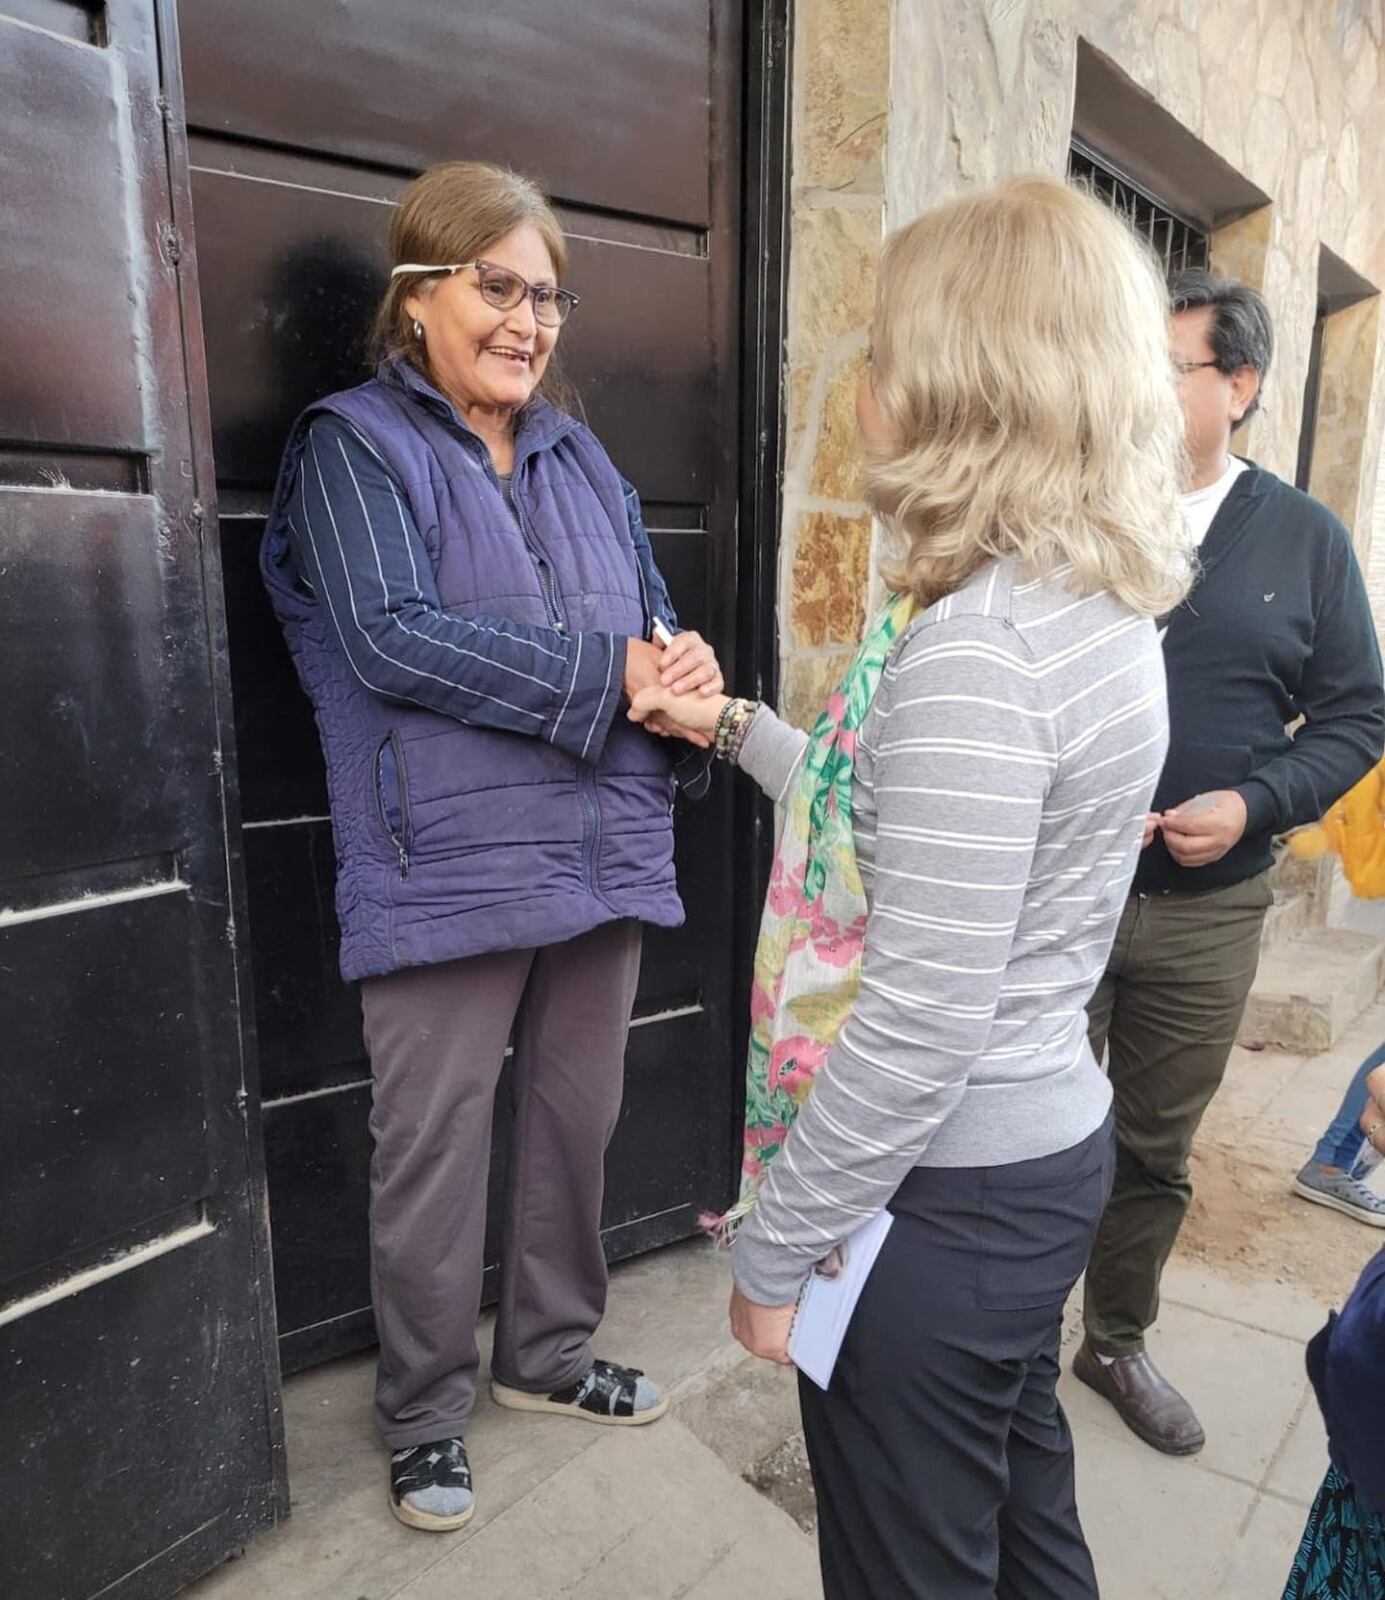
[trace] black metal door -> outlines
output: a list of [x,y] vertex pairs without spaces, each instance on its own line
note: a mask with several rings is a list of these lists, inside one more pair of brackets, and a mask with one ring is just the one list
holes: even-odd
[[[513,0],[501,7],[459,6],[452,0],[241,1],[180,0],[244,814],[252,948],[283,1366],[288,1371],[371,1340],[367,1243],[368,1081],[356,994],[339,983],[332,899],[333,854],[317,739],[257,579],[254,557],[282,444],[295,411],[315,396],[363,377],[363,335],[383,279],[389,205],[412,173],[438,160],[469,156],[505,162],[541,180],[555,196],[573,243],[570,281],[584,299],[559,348],[595,429],[642,496],[655,547],[683,620],[712,638],[734,671],[738,438],[742,13],[739,0]],[[626,1106],[608,1162],[607,1246],[613,1258],[691,1234],[700,1210],[731,1190],[738,1065],[730,1000],[733,958],[732,799],[725,783],[679,816],[680,881],[690,917],[681,933],[650,935],[628,1061]],[[498,1194],[507,1130],[502,1097],[492,1194]]]
[[217,550],[204,519],[213,495],[174,14],[161,0],[0,0],[0,801],[0,1455],[0,1592],[9,1600],[167,1597],[284,1510],[285,1493],[258,1116],[240,1026],[238,865],[227,859],[230,731]]

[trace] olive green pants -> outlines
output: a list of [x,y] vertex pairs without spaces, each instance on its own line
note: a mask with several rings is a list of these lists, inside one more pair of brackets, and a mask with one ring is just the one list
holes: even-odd
[[1088,1007],[1090,1041],[1098,1060],[1108,1051],[1107,1069],[1113,1087],[1117,1142],[1116,1178],[1087,1269],[1084,1316],[1091,1343],[1103,1354],[1118,1356],[1142,1351],[1145,1331],[1157,1318],[1161,1272],[1176,1240],[1191,1197],[1188,1158],[1201,1118],[1222,1080],[1257,969],[1263,920],[1273,898],[1267,873],[1230,887],[1192,894],[1130,895],[1123,913],[1106,971]]

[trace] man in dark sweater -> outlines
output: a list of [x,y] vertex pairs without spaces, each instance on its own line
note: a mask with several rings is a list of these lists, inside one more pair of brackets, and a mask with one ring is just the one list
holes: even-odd
[[1230,434],[1253,414],[1272,355],[1272,327],[1261,296],[1244,286],[1195,270],[1173,283],[1173,340],[1194,477],[1182,508],[1199,547],[1201,575],[1190,597],[1170,618],[1163,638],[1172,742],[1147,825],[1145,849],[1104,976],[1087,1012],[1094,1051],[1108,1050],[1119,1143],[1115,1184],[1086,1275],[1085,1338],[1074,1363],[1075,1375],[1110,1400],[1131,1430],[1160,1451],[1185,1455],[1201,1449],[1205,1435],[1191,1407],[1144,1353],[1144,1333],[1157,1317],[1160,1277],[1191,1197],[1187,1160],[1196,1129],[1223,1076],[1256,971],[1275,835],[1316,820],[1377,762],[1385,745],[1385,695],[1372,615],[1347,530],[1321,505],[1268,472],[1230,455]]

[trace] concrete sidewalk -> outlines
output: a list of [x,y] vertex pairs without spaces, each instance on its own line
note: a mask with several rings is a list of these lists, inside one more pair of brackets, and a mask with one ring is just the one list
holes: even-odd
[[[479,1510],[468,1529],[447,1537],[418,1534],[395,1523],[385,1503],[386,1458],[372,1431],[370,1357],[350,1358],[289,1381],[285,1394],[294,1513],[290,1522],[187,1592],[195,1600],[444,1600],[471,1594],[501,1600],[808,1600],[820,1597],[813,1540],[743,1477],[797,1428],[791,1375],[744,1359],[726,1334],[726,1265],[693,1242],[618,1269],[600,1350],[643,1366],[674,1389],[675,1408],[654,1427],[627,1431],[500,1411],[484,1398],[468,1432]],[[1165,1459],[1133,1439],[1109,1407],[1065,1374],[1061,1390],[1077,1440],[1079,1501],[1106,1600],[1277,1600],[1327,1457],[1322,1429],[1303,1370],[1303,1346],[1385,1236],[1287,1196],[1288,1181],[1332,1113],[1355,1063],[1385,1035],[1385,1007],[1372,1007],[1331,1055],[1306,1058],[1239,1051],[1201,1139],[1200,1177],[1231,1170],[1258,1177],[1248,1188],[1208,1181],[1187,1249],[1171,1263],[1152,1354],[1193,1400],[1208,1430],[1208,1446],[1196,1459]],[[1218,1241],[1248,1238],[1257,1254],[1236,1245],[1222,1260]],[[1078,1336],[1075,1304],[1067,1317],[1066,1355]],[[1287,1230],[1282,1261],[1274,1252],[1279,1227]]]
[[[617,1270],[599,1349],[645,1367],[672,1387],[676,1403],[669,1416],[646,1428],[624,1430],[500,1410],[490,1401],[485,1383],[467,1436],[479,1503],[473,1522],[456,1535],[425,1535],[400,1526],[386,1506],[386,1455],[374,1432],[371,1410],[373,1356],[347,1358],[288,1381],[285,1396],[293,1513],[289,1523],[256,1541],[245,1554],[186,1591],[189,1600],[446,1600],[467,1595],[513,1600],[717,1600],[749,1591],[758,1600],[801,1600],[819,1594],[814,1543],[740,1475],[798,1426],[792,1374],[745,1360],[726,1334],[726,1265],[697,1242],[667,1249]],[[489,1348],[489,1317],[480,1342]]]

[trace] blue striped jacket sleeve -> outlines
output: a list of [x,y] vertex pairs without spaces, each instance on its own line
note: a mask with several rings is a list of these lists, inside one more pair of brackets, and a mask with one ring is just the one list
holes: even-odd
[[680,631],[671,598],[656,563],[651,543],[643,522],[640,500],[636,489],[622,477],[626,511],[631,541],[636,556],[642,598],[646,615],[650,620],[659,619],[674,633]]
[[289,540],[300,575],[329,614],[351,667],[364,686],[389,699],[417,704],[467,723],[542,738],[580,759],[595,761],[601,752],[621,695],[627,645],[624,636],[595,632],[576,634],[481,616],[468,620],[443,611],[429,555],[399,486],[380,458],[354,429],[336,417],[318,416],[309,426],[289,504]]

